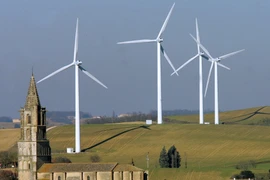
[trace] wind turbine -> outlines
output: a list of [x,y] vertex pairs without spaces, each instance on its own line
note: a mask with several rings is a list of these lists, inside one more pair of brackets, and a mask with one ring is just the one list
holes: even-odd
[[85,74],[102,86],[105,88],[108,88],[95,77],[87,71],[82,67],[82,63],[81,61],[77,59],[78,51],[78,25],[79,21],[77,17],[76,27],[75,38],[74,49],[74,53],[73,62],[55,71],[37,82],[38,83],[39,83],[53,76],[58,73],[67,69],[73,66],[75,67],[75,152],[78,153],[81,151],[80,146],[80,118],[79,99],[79,69]]
[[230,53],[223,55],[219,57],[213,58],[207,49],[196,39],[190,34],[190,35],[194,40],[206,54],[207,56],[204,55],[203,57],[207,59],[207,60],[211,62],[211,66],[209,72],[206,86],[205,95],[206,97],[208,87],[211,74],[214,65],[214,88],[215,94],[214,92],[215,100],[215,124],[219,124],[219,114],[218,90],[218,71],[217,66],[220,66],[226,69],[230,70],[230,68],[220,63],[220,61],[234,55],[239,53],[243,51],[244,51],[244,49],[240,50]]
[[[202,65],[202,56],[205,54],[201,52],[199,44],[197,44],[197,54],[195,56],[191,58],[187,61],[174,72],[170,75],[172,75],[176,73],[181,69],[191,62],[192,61],[198,57],[199,57],[199,110],[200,108],[199,116],[200,118],[199,123],[202,124],[204,123],[204,119],[203,104],[203,82]],[[196,20],[196,38],[199,43],[200,41],[200,39],[198,26],[197,17]]]
[[[161,72],[160,51],[162,52],[167,61],[170,65],[174,72],[176,71],[172,63],[164,49],[162,45],[160,44],[164,41],[163,40],[161,37],[163,32],[164,32],[173,9],[175,5],[175,3],[174,3],[171,8],[162,26],[156,39],[148,39],[136,40],[120,42],[116,43],[118,44],[126,44],[139,43],[143,43],[156,42],[157,44],[157,109],[158,117],[157,122],[158,124],[162,124],[162,107],[161,88]],[[176,74],[178,75],[177,71]]]

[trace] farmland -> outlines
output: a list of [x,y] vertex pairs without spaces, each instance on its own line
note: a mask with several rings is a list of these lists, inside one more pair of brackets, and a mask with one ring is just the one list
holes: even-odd
[[[268,106],[260,106],[262,107],[257,107],[245,109],[237,110],[222,112],[219,113],[220,117],[219,116],[220,122],[220,123],[235,124],[254,125],[259,124],[261,120],[270,119],[270,107]],[[186,115],[182,116],[169,116],[168,118],[172,120],[172,119],[176,121],[187,123],[197,123],[199,122],[198,115]],[[214,113],[208,113],[210,114],[205,114],[204,118],[205,122],[206,122],[214,123]]]
[[[76,154],[66,154],[66,147],[74,147],[74,126],[70,125],[57,127],[50,130],[47,135],[51,145],[53,156],[65,156],[69,158],[74,162],[90,162],[90,155],[99,155],[102,162],[108,162],[131,163],[132,158],[136,166],[147,170],[146,156],[149,152],[149,174],[151,180],[164,179],[227,179],[234,174],[241,172],[234,167],[237,163],[251,160],[257,162],[257,167],[250,169],[255,173],[260,173],[267,172],[270,168],[270,127],[266,126],[254,125],[259,121],[268,117],[269,107],[259,107],[242,110],[221,113],[221,122],[227,122],[227,124],[215,125],[200,125],[196,124],[192,117],[198,122],[198,116],[190,116],[185,120],[190,120],[191,124],[168,124],[147,126],[140,124],[121,124],[85,125],[81,126],[81,146],[84,153]],[[160,169],[158,161],[160,151],[164,145],[167,150],[174,144],[182,157],[181,166],[179,169]],[[1,141],[0,146],[1,150],[5,150],[15,144],[19,137],[19,129],[14,129],[10,130],[0,130],[0,135]],[[176,117],[170,117],[170,118],[182,120],[182,116]],[[210,119],[212,115],[206,115],[206,119]]]
[[[196,179],[196,177],[216,179],[218,177],[225,179],[240,171],[235,169],[235,165],[239,162],[253,160],[257,162],[270,162],[270,141],[269,127],[263,126],[235,125],[220,125],[218,126],[212,125],[168,124],[170,125],[154,125],[150,126],[130,125],[84,125],[81,130],[82,136],[81,141],[82,148],[86,153],[68,155],[73,162],[79,161],[89,162],[90,155],[96,154],[100,156],[104,162],[110,162],[131,163],[133,158],[136,166],[146,169],[146,155],[149,151],[149,160],[150,179],[164,178],[171,179],[175,176],[184,176],[188,179]],[[67,147],[73,147],[74,141],[73,134],[74,130],[73,126],[63,126],[51,130],[48,135],[55,156],[61,156]],[[159,168],[158,160],[161,149],[164,145],[168,149],[172,144],[176,146],[180,153],[182,158],[182,167],[179,169],[163,169]],[[268,171],[267,166],[257,167],[254,172]],[[187,168],[185,168],[185,160],[187,163]],[[171,174],[171,178],[167,176]]]

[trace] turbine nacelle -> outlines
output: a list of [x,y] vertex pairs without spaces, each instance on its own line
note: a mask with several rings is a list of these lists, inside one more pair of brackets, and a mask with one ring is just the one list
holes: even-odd
[[156,41],[160,43],[163,42],[163,38],[157,38]]
[[222,60],[219,58],[215,58],[210,61],[219,62]]
[[203,52],[199,52],[199,56],[202,56],[206,54]]
[[83,61],[77,60],[75,61],[75,65],[79,66],[83,63],[81,62]]

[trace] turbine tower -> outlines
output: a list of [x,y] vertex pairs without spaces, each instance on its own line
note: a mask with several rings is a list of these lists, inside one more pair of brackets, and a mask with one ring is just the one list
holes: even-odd
[[[165,58],[170,65],[174,72],[176,71],[174,66],[173,65],[166,52],[165,51],[165,50],[161,44],[163,41],[163,39],[161,37],[163,32],[164,32],[173,9],[175,5],[175,3],[174,3],[171,8],[164,22],[156,39],[148,39],[136,40],[120,42],[116,43],[118,44],[124,44],[139,43],[143,43],[156,42],[157,44],[157,122],[158,124],[162,124],[162,104],[161,85],[161,61],[160,63],[161,56],[160,52],[162,52]],[[178,75],[177,71],[176,74]]]
[[81,151],[80,144],[80,118],[79,99],[79,69],[85,74],[102,86],[105,88],[107,88],[106,86],[95,77],[87,71],[82,67],[82,63],[81,61],[77,59],[78,53],[78,25],[79,21],[77,17],[76,27],[75,38],[74,49],[74,53],[73,62],[55,71],[37,82],[38,83],[39,83],[53,76],[58,73],[67,69],[73,66],[75,67],[75,152],[78,153]]
[[[203,100],[203,82],[202,65],[202,56],[204,56],[204,52],[203,54],[202,51],[201,53],[199,44],[197,44],[197,54],[195,56],[191,58],[187,61],[174,72],[171,75],[175,74],[177,72],[188,64],[199,56],[199,124],[203,124],[204,123]],[[200,41],[200,39],[198,25],[197,18],[196,21],[196,38],[199,43]]]
[[244,49],[240,50],[230,53],[226,54],[216,58],[213,58],[207,49],[196,39],[190,34],[191,36],[194,40],[206,54],[208,56],[203,55],[203,57],[207,59],[207,60],[211,62],[211,66],[209,72],[206,86],[205,95],[206,97],[208,87],[211,74],[214,65],[215,72],[214,73],[214,88],[215,106],[215,124],[219,124],[219,109],[218,92],[218,71],[217,66],[220,66],[226,69],[230,70],[230,68],[220,63],[220,61],[243,51],[244,51]]

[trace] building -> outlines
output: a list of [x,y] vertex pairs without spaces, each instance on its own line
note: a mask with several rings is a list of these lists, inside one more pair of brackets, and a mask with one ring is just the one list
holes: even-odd
[[147,180],[147,175],[145,171],[130,164],[106,163],[51,163],[51,150],[49,141],[46,137],[46,108],[41,107],[34,76],[32,74],[25,105],[24,107],[20,109],[21,133],[21,137],[18,143],[18,176],[19,180]]
[[37,90],[35,80],[32,74],[29,87],[25,105],[24,107],[20,109],[21,131],[21,137],[18,143],[18,178],[21,180],[36,180],[37,171],[43,163],[51,163],[51,150],[49,142],[46,138],[46,108],[41,107]]
[[38,179],[43,180],[142,180],[146,179],[146,175],[143,170],[129,164],[107,163],[51,163],[47,163],[42,166],[38,171]]

